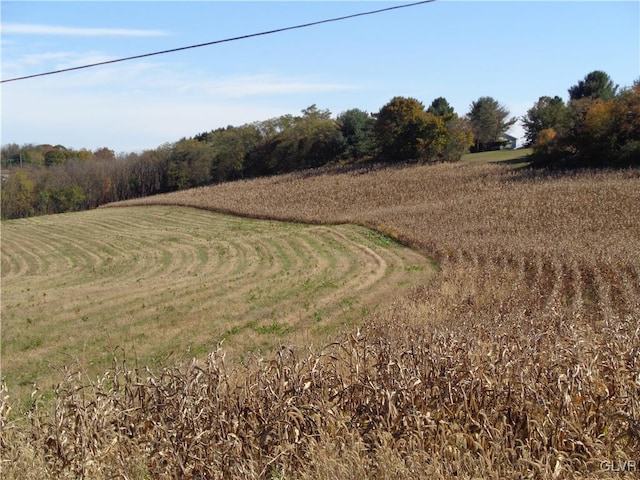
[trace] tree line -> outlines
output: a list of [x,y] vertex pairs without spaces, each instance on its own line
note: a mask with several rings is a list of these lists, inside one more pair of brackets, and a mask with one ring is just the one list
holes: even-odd
[[[517,120],[494,98],[486,96],[472,102],[466,115],[459,116],[444,97],[437,98],[427,107],[415,98],[397,96],[393,98],[374,114],[355,108],[333,117],[330,111],[312,105],[297,115],[287,115],[247,124],[216,129],[138,153],[117,153],[105,147],[94,151],[69,149],[61,145],[25,145],[7,144],[2,147],[3,180],[0,193],[2,218],[16,218],[89,209],[106,203],[244,178],[249,178],[323,166],[369,162],[454,162],[470,151],[481,151],[501,148],[506,142],[503,135]],[[560,97],[541,97],[522,119],[528,144],[534,148],[535,158],[539,163],[563,162],[568,159],[590,165],[637,161],[640,154],[640,85],[637,81],[632,88],[618,90],[606,73],[595,71],[569,89],[569,102],[565,103]]]
[[[2,218],[13,218],[90,209],[105,203],[244,178],[249,178],[329,165],[374,161],[387,162],[455,162],[471,148],[482,121],[473,121],[473,115],[459,117],[444,97],[436,98],[428,108],[415,98],[394,97],[376,113],[372,114],[356,108],[345,111],[334,118],[330,112],[313,105],[303,110],[300,115],[288,115],[243,125],[220,128],[140,153],[116,153],[106,147],[95,151],[69,149],[62,145],[25,145],[7,144],[2,147],[2,167],[7,174],[2,183]],[[501,107],[500,116],[506,112],[495,100],[486,97],[477,101],[488,108]],[[502,133],[496,131],[481,138],[488,138]]]
[[604,71],[593,71],[568,89],[569,99],[566,103],[558,96],[541,96],[522,119],[528,144],[534,148],[534,163],[545,165],[567,167],[622,166],[636,164],[640,164],[640,78],[631,87],[620,89]]

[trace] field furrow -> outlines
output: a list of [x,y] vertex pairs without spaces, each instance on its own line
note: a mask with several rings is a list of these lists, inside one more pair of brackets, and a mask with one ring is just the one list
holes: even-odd
[[24,397],[34,382],[48,388],[62,367],[75,362],[93,372],[107,367],[114,351],[123,349],[147,364],[157,364],[170,352],[179,357],[204,355],[222,341],[237,352],[267,351],[284,339],[307,341],[341,328],[410,286],[426,283],[432,270],[426,258],[362,227],[344,225],[329,227],[243,219],[187,208],[165,207],[143,207],[78,213],[4,222],[2,244],[2,328],[3,374],[13,391]]

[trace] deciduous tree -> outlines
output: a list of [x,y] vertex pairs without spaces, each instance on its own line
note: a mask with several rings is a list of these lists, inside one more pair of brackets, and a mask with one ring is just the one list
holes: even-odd
[[377,113],[374,129],[375,135],[380,151],[380,156],[383,161],[396,162],[411,160],[416,161],[423,159],[426,140],[425,136],[428,132],[431,121],[426,112],[422,103],[415,98],[399,97],[394,97]]
[[175,144],[172,150],[169,161],[167,185],[170,189],[179,190],[207,184],[211,182],[211,164],[213,156],[212,148],[210,144],[191,139],[182,139]]
[[17,218],[28,217],[34,213],[35,193],[34,183],[29,176],[27,170],[23,169],[17,169],[9,175],[6,179],[2,180],[2,188],[0,189],[1,207],[2,218]]
[[94,154],[94,158],[99,161],[113,161],[115,158],[115,152],[112,150],[106,147],[101,147],[103,148],[97,149],[93,152]]
[[473,144],[474,138],[472,130],[468,120],[459,117],[453,113],[453,117],[445,122],[446,134],[446,140],[441,155],[443,161],[450,162],[458,161],[464,154],[468,153]]
[[538,155],[549,155],[556,151],[557,147],[556,142],[558,135],[556,131],[550,127],[542,130],[537,134],[535,142],[533,146],[534,153]]
[[259,129],[254,125],[245,125],[238,127],[229,127],[212,132],[208,138],[208,142],[212,145],[212,150],[213,154],[211,175],[214,182],[219,182],[236,179],[242,176],[245,168],[245,160],[249,152],[256,148],[263,140]]
[[522,117],[523,126],[525,131],[526,143],[529,145],[535,145],[540,132],[547,129],[552,129],[556,132],[565,132],[570,126],[571,122],[570,113],[562,98],[558,97],[541,96],[538,101],[528,110],[526,115]]

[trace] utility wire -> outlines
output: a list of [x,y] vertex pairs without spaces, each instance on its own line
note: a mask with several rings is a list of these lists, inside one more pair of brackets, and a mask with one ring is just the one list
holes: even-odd
[[143,58],[213,45],[283,32],[291,30],[304,28],[327,23],[340,21],[357,17],[376,14],[393,10],[411,7],[423,4],[431,3],[437,0],[425,0],[417,2],[389,7],[381,9],[354,14],[292,26],[235,37],[198,44],[155,52],[127,57],[85,65],[51,71],[3,80],[0,83],[4,83],[11,82],[77,70]]

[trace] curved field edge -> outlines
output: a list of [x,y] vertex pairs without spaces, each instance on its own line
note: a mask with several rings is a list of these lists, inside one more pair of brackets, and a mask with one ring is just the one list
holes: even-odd
[[596,251],[605,247],[610,253],[628,255],[639,232],[638,209],[640,170],[552,172],[521,169],[515,171],[498,164],[471,165],[459,164],[428,165],[372,166],[359,168],[311,171],[221,184],[114,203],[101,208],[132,205],[176,205],[189,206],[247,217],[317,224],[353,223],[379,229],[441,259],[451,256],[473,244],[475,249],[502,254],[511,250],[527,253],[544,252],[554,254],[571,252]]
[[265,355],[282,343],[325,343],[328,335],[357,322],[366,314],[413,285],[421,285],[428,281],[432,267],[425,257],[361,227],[345,225],[330,227],[250,220],[182,207],[146,207],[103,210],[2,222],[2,334],[3,376],[13,397],[28,403],[34,383],[46,390],[63,378],[64,367],[81,367],[91,376],[107,371],[115,354],[135,357],[140,364],[159,368],[191,356],[202,359],[222,341],[226,351],[240,359],[253,353]]
[[[296,478],[636,478],[640,443],[640,330],[638,318],[640,307],[640,171],[553,173],[509,170],[495,166],[440,165],[338,172],[315,172],[215,186],[140,201],[178,203],[241,214],[319,222],[354,222],[374,226],[417,247],[439,261],[440,273],[428,287],[396,300],[391,308],[373,314],[367,323],[323,349],[285,348],[272,357],[232,372],[224,362],[224,351],[213,352],[206,363],[167,369],[160,376],[148,375],[126,364],[114,367],[103,381],[80,391],[104,401],[83,405],[76,387],[84,382],[72,377],[60,392],[59,426],[45,416],[39,425],[60,453],[47,457],[44,439],[31,442],[20,459],[36,458],[61,476],[87,471],[97,478],[113,477]],[[81,443],[97,431],[105,432],[100,441]],[[78,415],[85,420],[82,430],[70,428]]]
[[611,314],[618,316],[637,314],[640,291],[640,170],[552,172],[522,169],[515,171],[501,165],[444,165],[430,166],[397,166],[328,171],[315,171],[223,184],[124,202],[115,205],[155,204],[178,204],[247,216],[313,223],[354,223],[369,227],[417,249],[437,261],[442,269],[441,286],[448,282],[437,311],[458,318],[460,296],[481,315],[494,315],[505,309],[511,311],[518,305],[535,315],[543,314],[558,303],[570,314],[602,318]]

